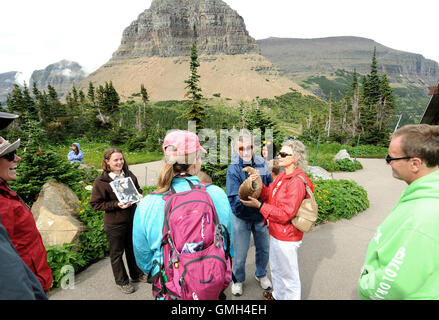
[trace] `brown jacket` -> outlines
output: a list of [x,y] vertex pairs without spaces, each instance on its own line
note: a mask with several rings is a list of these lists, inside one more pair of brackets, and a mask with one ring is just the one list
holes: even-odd
[[[121,209],[118,205],[118,200],[110,185],[113,180],[112,180],[107,172],[105,172],[94,181],[90,203],[94,210],[99,211],[105,211],[104,220],[104,224],[121,224],[129,222],[133,220],[134,214],[136,209],[136,205],[132,205],[126,209]],[[131,177],[137,189],[141,195],[142,191],[139,185],[136,176],[129,170],[125,172],[125,177]]]

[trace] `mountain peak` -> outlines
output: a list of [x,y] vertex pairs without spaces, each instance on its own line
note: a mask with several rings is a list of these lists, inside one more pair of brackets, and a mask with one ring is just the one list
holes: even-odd
[[250,53],[259,53],[259,48],[254,39],[249,35],[242,17],[224,2],[220,0],[154,0],[149,8],[139,15],[137,20],[133,21],[124,31],[120,47],[113,55],[113,59],[148,57],[165,57],[188,56],[193,42],[197,45],[198,53],[207,55],[220,54],[232,55]]
[[62,60],[58,62],[48,65],[45,69],[41,70],[37,70],[33,72],[29,81],[31,86],[32,86],[34,82],[39,90],[46,90],[48,85],[50,85],[55,88],[56,91],[62,95],[63,94],[70,89],[73,83],[77,83],[84,79],[87,75],[81,66],[77,62],[66,60]]

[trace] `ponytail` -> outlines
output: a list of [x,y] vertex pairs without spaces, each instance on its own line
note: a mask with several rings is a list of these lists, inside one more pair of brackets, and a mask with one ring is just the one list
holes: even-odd
[[[196,159],[200,159],[201,154],[198,150],[197,152],[187,155],[178,156],[172,155],[166,155],[164,161],[165,159],[165,163],[160,172],[158,178],[157,188],[155,192],[159,194],[163,194],[169,190],[171,186],[173,178],[177,175],[181,173],[187,173],[191,167],[195,164]],[[174,146],[169,146],[166,150],[174,151],[176,150]]]
[[158,182],[156,191],[155,192],[159,194],[162,194],[166,192],[170,189],[174,175],[173,165],[168,163],[165,163],[165,164],[160,171],[158,178]]

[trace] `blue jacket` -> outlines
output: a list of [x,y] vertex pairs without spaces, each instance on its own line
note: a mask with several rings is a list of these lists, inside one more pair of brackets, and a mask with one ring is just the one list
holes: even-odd
[[73,143],[78,149],[78,154],[77,154],[72,150],[69,152],[67,156],[68,160],[70,160],[71,163],[78,162],[83,162],[84,157],[83,154],[83,153],[80,148],[80,144],[78,143]]
[[[162,255],[161,244],[164,220],[165,201],[162,194],[150,194],[141,200],[137,206],[133,223],[133,247],[136,260],[138,266],[146,275],[150,272],[152,267],[153,261],[156,260],[162,263]],[[207,191],[213,201],[220,223],[226,226],[230,237],[230,243],[233,243],[232,216],[232,212],[225,193],[220,187],[213,185],[207,186]],[[190,190],[189,183],[184,179],[174,179],[172,185],[176,192],[181,192]],[[199,179],[197,176],[187,177],[194,185],[199,185]],[[159,270],[158,266],[155,266],[151,273],[153,277]],[[233,256],[233,249],[231,253]]]
[[226,192],[234,215],[239,218],[248,221],[259,222],[263,220],[263,216],[260,214],[258,209],[243,205],[238,196],[238,192],[240,185],[248,178],[249,174],[241,170],[248,166],[250,166],[258,170],[263,182],[267,187],[272,182],[272,178],[266,162],[263,157],[254,155],[251,162],[247,163],[243,161],[243,159],[239,157],[238,153],[233,153],[232,160],[227,170],[226,179]]

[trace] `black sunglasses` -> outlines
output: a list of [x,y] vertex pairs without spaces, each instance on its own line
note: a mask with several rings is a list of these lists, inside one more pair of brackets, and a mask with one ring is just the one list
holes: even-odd
[[390,164],[391,161],[401,160],[405,159],[409,159],[414,158],[409,156],[408,156],[396,158],[394,158],[389,155],[387,155],[385,159],[385,162],[386,160],[387,164]]
[[279,152],[279,156],[282,158],[284,158],[288,156],[292,156],[294,155],[283,152]]
[[9,153],[4,155],[5,156],[0,157],[1,158],[3,158],[9,161],[10,162],[14,161],[16,153],[16,150],[13,151]]

